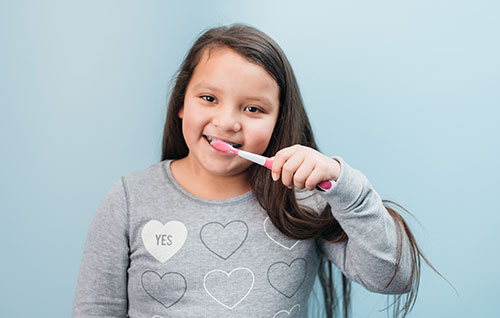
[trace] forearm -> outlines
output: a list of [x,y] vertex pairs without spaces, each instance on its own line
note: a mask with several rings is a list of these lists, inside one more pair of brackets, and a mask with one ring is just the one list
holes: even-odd
[[[342,166],[338,181],[330,192],[321,194],[331,206],[332,214],[337,220],[348,237],[346,241],[339,243],[321,242],[325,255],[330,259],[351,279],[361,284],[369,290],[381,293],[402,293],[408,291],[408,284],[411,271],[411,260],[408,239],[403,230],[398,235],[398,227],[384,206],[380,197],[363,174],[359,171],[350,167],[343,159],[337,157]],[[389,286],[387,286],[393,276],[397,261],[398,241],[401,241],[401,255],[398,267],[398,273]]]

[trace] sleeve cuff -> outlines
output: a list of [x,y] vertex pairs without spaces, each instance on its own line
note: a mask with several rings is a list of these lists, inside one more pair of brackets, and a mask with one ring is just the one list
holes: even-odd
[[364,175],[358,170],[351,167],[339,156],[334,156],[333,158],[340,162],[340,174],[337,180],[329,190],[325,191],[315,190],[319,193],[330,203],[332,210],[339,212],[347,212],[354,204],[360,196],[365,185],[368,181]]

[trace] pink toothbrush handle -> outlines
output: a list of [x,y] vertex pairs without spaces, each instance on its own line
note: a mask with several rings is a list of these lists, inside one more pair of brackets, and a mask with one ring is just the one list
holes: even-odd
[[[325,191],[327,191],[331,189],[333,185],[333,181],[331,180],[325,180],[316,185],[316,189],[317,189],[324,192]],[[270,158],[266,158],[266,160],[263,166],[269,169],[273,168],[272,167],[273,161],[274,160]]]
[[272,169],[273,159],[269,158],[266,158],[265,161],[266,162],[262,165],[265,167],[269,169]]
[[333,185],[333,184],[332,180],[327,180],[320,182],[317,186],[316,184],[316,189],[320,190],[321,191],[327,191],[331,189]]

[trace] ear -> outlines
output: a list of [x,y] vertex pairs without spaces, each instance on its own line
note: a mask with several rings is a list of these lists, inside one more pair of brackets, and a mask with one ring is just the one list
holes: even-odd
[[178,117],[181,119],[183,119],[183,116],[184,106],[182,106],[178,113]]

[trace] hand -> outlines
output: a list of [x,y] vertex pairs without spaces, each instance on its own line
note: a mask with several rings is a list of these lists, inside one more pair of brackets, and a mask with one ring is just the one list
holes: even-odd
[[295,145],[279,150],[273,158],[272,175],[274,181],[278,180],[281,176],[282,183],[290,189],[294,187],[301,189],[313,190],[317,184],[325,180],[332,180],[337,181],[340,174],[340,163],[336,160],[325,155],[309,147],[299,145]]

